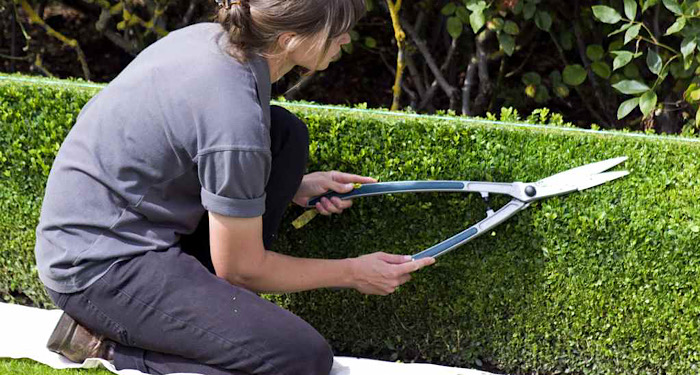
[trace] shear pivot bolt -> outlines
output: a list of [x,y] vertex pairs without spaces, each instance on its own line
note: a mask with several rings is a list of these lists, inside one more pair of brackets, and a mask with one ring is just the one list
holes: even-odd
[[532,186],[527,186],[525,189],[525,193],[528,197],[532,197],[536,195],[536,189]]

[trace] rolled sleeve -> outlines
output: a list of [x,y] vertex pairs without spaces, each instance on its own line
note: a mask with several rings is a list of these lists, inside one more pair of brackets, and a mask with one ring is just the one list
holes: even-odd
[[266,196],[264,193],[261,197],[252,199],[238,199],[230,198],[214,194],[202,188],[201,191],[201,198],[202,204],[206,210],[215,213],[226,216],[247,218],[261,216],[265,211],[265,200]]
[[270,151],[264,150],[218,149],[203,153],[199,156],[198,171],[201,187],[201,201],[204,208],[208,211],[227,216],[236,217],[254,217],[261,216],[265,211],[265,187],[269,177],[271,162]]

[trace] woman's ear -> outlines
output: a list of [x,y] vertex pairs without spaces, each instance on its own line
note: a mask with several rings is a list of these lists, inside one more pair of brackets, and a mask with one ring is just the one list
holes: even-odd
[[292,41],[296,36],[296,34],[292,32],[283,32],[278,38],[277,42],[277,46],[278,50],[288,52],[292,52],[290,51],[289,51],[290,45]]

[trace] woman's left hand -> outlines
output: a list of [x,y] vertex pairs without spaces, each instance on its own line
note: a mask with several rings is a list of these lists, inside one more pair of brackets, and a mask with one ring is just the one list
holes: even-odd
[[[335,171],[329,171],[327,172],[316,172],[305,175],[298,190],[293,199],[293,202],[302,206],[306,206],[307,202],[312,198],[326,193],[331,190],[340,193],[346,193],[352,191],[355,183],[376,183],[377,179]],[[323,215],[330,215],[334,213],[338,214],[352,205],[352,200],[342,200],[338,197],[334,197],[330,199],[323,197],[315,206],[316,210]]]

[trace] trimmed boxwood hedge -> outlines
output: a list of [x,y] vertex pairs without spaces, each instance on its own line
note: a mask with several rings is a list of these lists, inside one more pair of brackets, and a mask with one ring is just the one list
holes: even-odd
[[[625,154],[629,159],[623,166],[631,175],[592,189],[539,201],[487,234],[438,259],[437,264],[417,273],[413,280],[388,297],[366,296],[351,290],[323,290],[268,297],[305,318],[328,338],[338,353],[408,361],[414,360],[469,367],[485,365],[515,373],[648,374],[687,374],[700,372],[700,253],[697,248],[700,238],[700,144],[690,139],[670,137],[645,137],[638,134],[587,132],[560,128],[489,124],[455,118],[414,116],[341,109],[328,109],[283,102],[310,126],[310,171],[335,169],[377,177],[380,181],[426,179],[505,181],[533,181],[576,166]],[[53,157],[83,104],[100,89],[50,84],[12,83],[0,75],[0,293],[8,302],[26,298],[40,307],[50,304],[36,276],[33,253],[34,235],[45,182]],[[297,256],[339,258],[379,251],[411,254],[439,242],[483,218],[485,210],[479,194],[425,193],[360,198],[342,215],[317,218],[297,231],[289,223],[304,210],[298,207],[290,208],[274,250]],[[501,196],[491,202],[495,209],[509,199]]]

